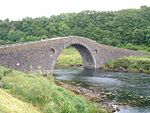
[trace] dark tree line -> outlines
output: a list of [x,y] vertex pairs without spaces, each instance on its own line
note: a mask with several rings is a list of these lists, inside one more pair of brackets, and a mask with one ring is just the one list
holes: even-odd
[[66,13],[55,16],[51,16],[50,18],[45,17],[37,18],[28,18],[30,17],[25,18],[20,21],[9,21],[9,19],[4,20],[0,20],[0,44],[6,44],[23,42],[30,41],[38,40],[48,38],[60,36],[66,36],[70,35],[81,36],[89,38],[97,41],[97,42],[109,45],[116,46],[126,45],[130,46],[135,45],[141,45],[150,46],[150,7],[145,6],[141,6],[141,8],[139,9],[131,9],[112,12],[111,11],[107,12],[91,11],[83,11],[79,13]]

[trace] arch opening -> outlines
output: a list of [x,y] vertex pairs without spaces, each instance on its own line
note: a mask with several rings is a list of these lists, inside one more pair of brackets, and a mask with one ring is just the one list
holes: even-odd
[[91,53],[85,46],[78,44],[72,44],[72,46],[76,48],[79,52],[82,58],[83,62],[83,67],[86,69],[94,69],[95,68],[95,64],[94,59]]
[[[95,69],[95,62],[93,57],[92,54],[88,48],[80,44],[70,44],[69,46],[65,47],[58,53],[58,57],[56,59],[56,66],[57,66],[62,63],[65,62],[63,63],[67,62],[64,60],[67,60],[73,63],[75,62],[76,63],[71,65],[74,66],[83,66],[84,69]],[[68,57],[66,54],[69,54]],[[71,57],[69,57],[70,54]],[[70,59],[74,58],[73,59],[73,60]],[[71,52],[69,53],[66,52]],[[54,66],[55,68],[55,63]],[[65,56],[66,55],[66,59]],[[65,61],[62,61],[63,60]],[[77,61],[74,61],[75,60]]]

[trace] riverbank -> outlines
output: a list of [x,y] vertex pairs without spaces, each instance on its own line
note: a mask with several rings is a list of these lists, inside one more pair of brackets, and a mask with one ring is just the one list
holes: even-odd
[[82,66],[82,62],[83,64],[82,59],[79,52],[74,48],[72,47],[67,47],[69,48],[65,48],[62,53],[61,53],[57,59],[56,66],[57,67],[62,67],[60,66],[64,67],[73,66],[78,66],[76,67]]
[[[17,101],[28,104],[25,106],[20,104],[21,103],[16,104],[16,108],[20,108],[23,111],[26,107],[27,106],[31,106],[32,110],[24,113],[29,113],[33,111],[43,113],[108,113],[105,109],[100,106],[99,104],[93,103],[88,100],[81,95],[77,95],[74,93],[62,87],[55,84],[53,77],[49,75],[48,77],[44,77],[39,74],[28,74],[21,72],[1,67],[0,68],[0,97],[1,95],[4,99],[4,95],[10,98],[7,103],[2,101],[4,100],[5,102],[5,99],[1,100],[0,105],[0,110],[1,110],[5,113],[6,113],[11,110],[11,113],[20,113],[20,111],[17,111],[6,107],[10,105],[12,98],[11,97],[15,98]],[[6,94],[10,95],[12,96],[7,96]]]
[[[56,79],[56,84],[74,92],[74,93],[84,95],[88,101],[89,99],[90,101],[99,103],[103,105],[103,107],[108,108],[112,111],[116,111],[120,109],[119,108],[115,108],[113,107],[119,105],[124,106],[128,105],[131,106],[139,106],[137,107],[146,106],[150,106],[150,98],[149,96],[145,96],[137,95],[136,92],[132,91],[134,92],[125,89],[124,91],[123,89],[119,90],[115,89],[115,91],[107,89],[102,86],[97,86],[91,83],[91,85],[90,86],[90,82],[86,84],[87,83],[81,83],[84,81],[80,80],[78,81],[74,76],[74,80],[77,80],[75,81],[71,80],[71,77],[69,81],[69,77],[65,76],[66,79],[63,80],[63,74],[62,77],[58,78],[59,80],[57,81]],[[145,83],[149,81],[149,79],[147,80],[146,81],[142,78],[145,82]],[[128,80],[126,77],[126,81],[130,80],[133,81],[129,78]],[[91,77],[87,76],[87,79]],[[114,86],[111,87],[115,87],[115,84]],[[132,78],[134,76],[133,74]],[[83,79],[82,76],[81,79]],[[147,93],[146,90],[145,93]],[[134,79],[136,79],[135,77]],[[88,79],[87,81],[89,81]],[[57,80],[57,77],[56,78]],[[94,81],[94,78],[93,79]],[[112,80],[113,82],[113,79]],[[135,83],[136,85],[136,82]],[[119,93],[116,93],[117,92]],[[113,101],[114,100],[116,101]]]
[[[132,57],[127,57],[121,58],[117,60],[107,62],[101,69],[104,70],[109,71],[113,71],[130,72],[137,72],[150,73],[150,56],[133,57],[131,56]],[[71,47],[65,49],[64,50],[60,55],[57,60],[56,65],[56,67],[70,67],[68,66],[75,67],[81,67],[82,65],[82,59],[79,53],[75,48]]]
[[108,107],[113,106],[118,108],[122,111],[116,113],[125,113],[126,109],[130,110],[132,109],[134,110],[129,112],[132,113],[142,113],[137,111],[138,110],[144,110],[143,113],[149,113],[150,107],[150,95],[149,97],[150,91],[150,82],[150,78],[149,74],[139,73],[134,73],[118,72],[114,72],[98,70],[83,70],[83,68],[69,67],[71,68],[56,69],[54,72],[54,76],[56,80],[60,80],[64,82],[59,84],[62,85],[68,89],[75,92],[77,94],[83,94],[87,99],[91,99],[91,101],[99,102]]
[[135,72],[148,73],[149,75],[150,71],[150,58],[149,56],[137,57],[129,56],[131,57],[126,57],[122,58],[112,61],[109,62],[105,64],[102,68],[103,70],[110,71],[115,71],[130,72]]
[[118,105],[115,104],[110,101],[107,96],[110,95],[110,91],[109,94],[107,91],[106,93],[104,89],[102,89],[99,91],[96,87],[90,86],[89,88],[85,88],[82,83],[82,86],[81,83],[78,83],[60,80],[55,80],[56,84],[59,86],[61,86],[73,92],[78,95],[83,95],[87,100],[101,104],[101,106],[107,110],[107,111],[112,112],[120,111]]

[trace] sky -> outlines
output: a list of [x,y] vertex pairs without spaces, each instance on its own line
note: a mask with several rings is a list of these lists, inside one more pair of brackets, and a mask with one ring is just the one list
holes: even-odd
[[140,8],[140,6],[147,5],[145,6],[150,6],[150,0],[0,0],[0,19],[3,20],[7,18],[11,20],[20,20],[23,18],[27,17],[31,17],[33,18],[45,16],[45,17],[49,17],[52,15],[57,15],[61,13],[65,13],[78,12],[85,10],[107,11],[115,11],[123,9],[134,8]]

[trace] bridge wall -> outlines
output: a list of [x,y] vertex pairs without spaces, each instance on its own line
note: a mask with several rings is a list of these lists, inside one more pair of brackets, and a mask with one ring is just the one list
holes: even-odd
[[121,57],[128,56],[140,56],[145,54],[141,52],[137,52],[129,50],[117,48],[100,44],[96,42],[89,39],[83,38],[82,37],[68,36],[69,37],[64,37],[51,39],[26,43],[0,47],[0,65],[18,70],[27,72],[40,70],[45,73],[52,73],[53,70],[55,65],[56,60],[60,54],[63,50],[65,48],[71,45],[75,47],[79,52],[81,55],[83,60],[83,64],[84,68],[91,69],[96,69],[100,68],[103,64],[110,60],[113,60]]

